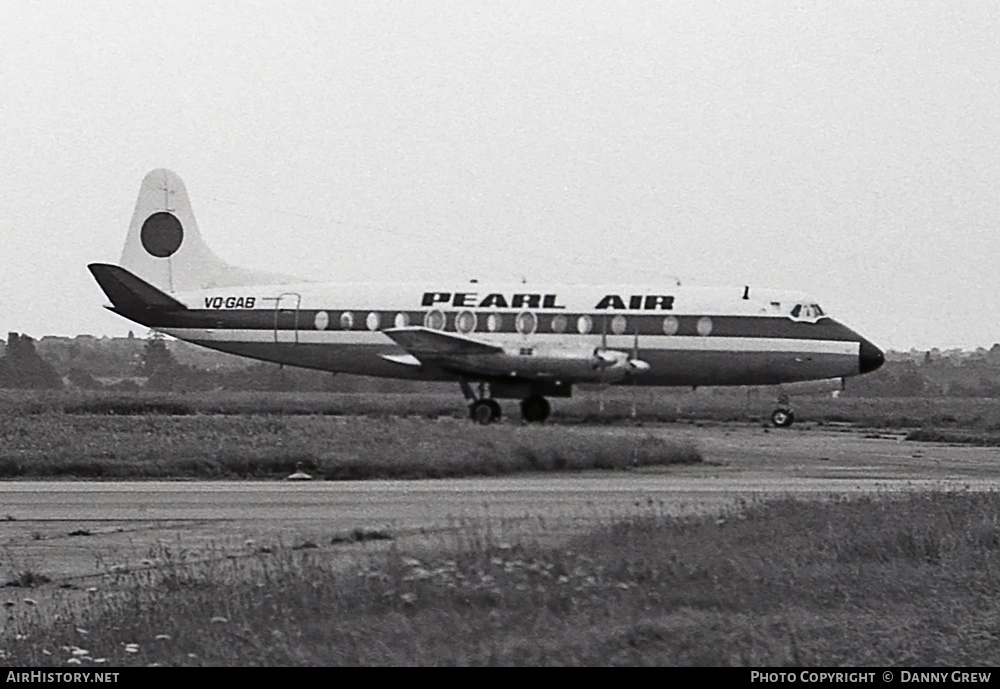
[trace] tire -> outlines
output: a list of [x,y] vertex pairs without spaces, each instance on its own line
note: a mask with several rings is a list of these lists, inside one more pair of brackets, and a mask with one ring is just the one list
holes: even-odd
[[529,423],[538,423],[543,422],[548,419],[551,413],[551,407],[548,401],[544,397],[538,396],[530,396],[522,401],[520,406],[523,420]]
[[772,423],[775,427],[784,428],[790,427],[794,421],[794,414],[791,410],[780,408],[774,411],[771,416]]
[[472,420],[481,425],[487,425],[499,420],[501,416],[501,409],[498,403],[492,399],[483,399],[473,402],[469,407],[469,415]]
[[500,404],[494,399],[491,398],[484,400],[489,407],[491,411],[491,422],[498,422],[501,418],[502,414],[502,410]]

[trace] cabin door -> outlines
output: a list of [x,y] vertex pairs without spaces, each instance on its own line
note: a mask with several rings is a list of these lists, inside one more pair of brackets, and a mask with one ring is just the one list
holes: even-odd
[[283,293],[277,298],[274,316],[274,343],[298,343],[299,309],[301,298],[298,293]]

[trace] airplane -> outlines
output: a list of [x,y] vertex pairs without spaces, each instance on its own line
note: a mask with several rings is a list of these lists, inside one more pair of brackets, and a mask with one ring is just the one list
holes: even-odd
[[[470,419],[485,425],[501,419],[500,399],[519,399],[524,422],[543,422],[551,416],[550,397],[570,398],[574,386],[584,384],[654,386],[758,386],[844,378],[876,370],[885,362],[882,350],[826,313],[815,300],[797,291],[686,286],[446,283],[322,283],[232,266],[215,255],[202,238],[182,179],[170,170],[156,169],[143,178],[119,265],[92,263],[88,267],[118,315],[181,340],[254,359],[326,371],[408,379],[458,382],[468,404]],[[785,400],[771,415],[775,426],[790,427],[795,415]]]

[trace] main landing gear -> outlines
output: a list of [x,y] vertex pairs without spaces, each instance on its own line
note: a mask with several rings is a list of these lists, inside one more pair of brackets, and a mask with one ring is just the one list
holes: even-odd
[[[469,418],[475,422],[484,425],[500,421],[502,414],[502,410],[498,402],[491,397],[488,384],[482,382],[478,384],[476,392],[468,382],[462,380],[460,384],[464,395],[469,404]],[[551,416],[551,405],[544,396],[533,394],[522,400],[520,406],[522,418],[527,423],[538,423],[546,421]]]
[[495,400],[491,398],[477,399],[469,405],[469,415],[472,420],[482,425],[486,425],[500,420],[502,413],[499,403]]
[[551,407],[546,398],[539,395],[533,395],[522,400],[520,406],[522,417],[527,423],[544,422],[551,416]]
[[489,396],[489,390],[487,384],[483,382],[478,383],[478,393],[474,392],[470,384],[466,381],[461,381],[460,385],[464,396],[469,403],[469,415],[470,419],[482,425],[486,425],[498,421],[502,415],[502,410],[498,402]]
[[785,392],[781,392],[778,397],[777,401],[778,407],[771,415],[771,421],[775,427],[784,428],[790,427],[794,421],[794,414],[791,408],[790,399],[789,395]]

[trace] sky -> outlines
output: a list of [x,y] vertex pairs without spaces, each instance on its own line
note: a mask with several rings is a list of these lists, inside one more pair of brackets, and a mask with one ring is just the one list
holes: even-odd
[[827,2],[631,1],[221,2],[17,1],[0,3],[0,330],[40,335],[122,335],[138,327],[102,309],[107,301],[85,267],[90,262],[118,262],[141,179],[148,170],[166,166],[184,178],[204,239],[228,262],[329,281],[404,281],[438,287],[453,280],[584,283],[745,285],[806,291],[834,316],[886,349],[990,347],[1000,335],[1000,4],[957,0]]

